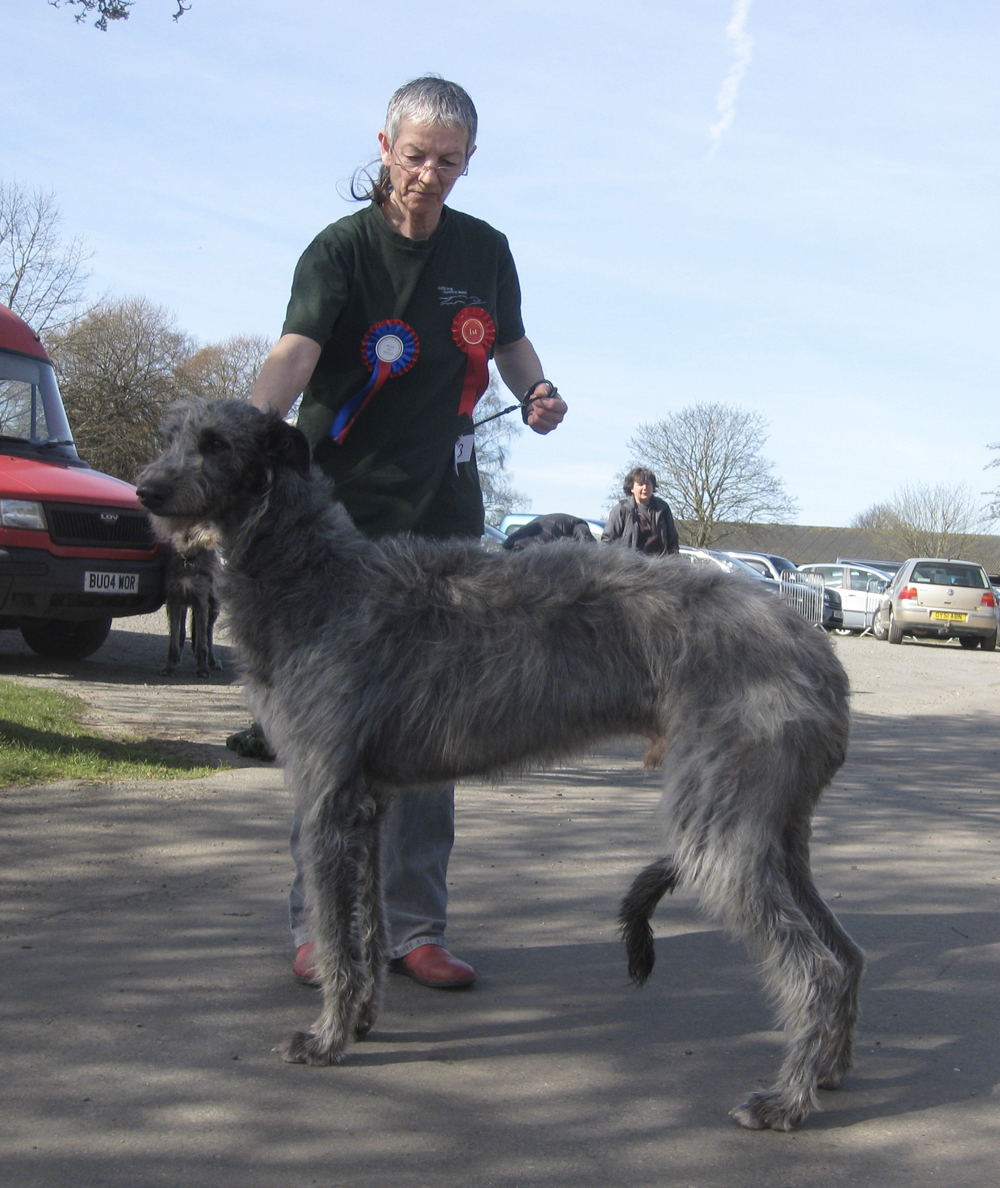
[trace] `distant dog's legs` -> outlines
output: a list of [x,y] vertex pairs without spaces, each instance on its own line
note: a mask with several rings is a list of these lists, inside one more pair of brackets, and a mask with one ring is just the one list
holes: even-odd
[[649,922],[657,905],[665,894],[672,893],[679,881],[679,875],[670,857],[664,857],[644,869],[636,878],[621,905],[619,913],[619,930],[625,944],[630,978],[638,986],[643,985],[651,974],[655,961],[655,953],[652,929]]
[[218,600],[213,593],[210,593],[208,599],[207,642],[207,650],[208,668],[218,671],[222,666],[215,656],[214,647],[214,633],[215,625],[220,613],[220,608]]
[[193,604],[191,612],[192,624],[192,648],[194,653],[196,665],[196,674],[200,677],[207,677],[209,673],[209,668],[211,641],[211,628],[210,609],[207,598],[197,597]]
[[286,1061],[316,1065],[340,1064],[349,1038],[364,1036],[374,1023],[386,959],[386,944],[380,884],[380,803],[366,788],[344,787],[326,797],[305,827],[309,898],[312,905],[312,927],[315,944],[314,958],[325,1001],[312,1033],[295,1032],[278,1048]]
[[845,970],[829,948],[822,942],[810,922],[797,905],[784,872],[784,855],[771,855],[756,872],[744,866],[738,904],[730,902],[724,918],[729,929],[744,940],[751,952],[762,962],[767,987],[776,1004],[778,1016],[787,1037],[786,1055],[775,1085],[769,1090],[752,1094],[745,1103],[731,1112],[745,1128],[790,1130],[814,1108],[819,1064],[830,1043],[831,1019],[844,997]]
[[809,860],[809,844],[806,836],[797,833],[788,847],[788,871],[791,890],[797,903],[825,945],[833,952],[845,972],[840,996],[831,1013],[829,1034],[822,1050],[817,1068],[819,1087],[829,1089],[838,1088],[851,1066],[855,1032],[859,1009],[859,990],[865,962],[863,953],[848,934],[820,895],[813,882]]
[[172,675],[179,663],[185,640],[186,628],[187,609],[185,605],[169,602],[167,608],[169,635],[167,663],[163,671],[167,675]]

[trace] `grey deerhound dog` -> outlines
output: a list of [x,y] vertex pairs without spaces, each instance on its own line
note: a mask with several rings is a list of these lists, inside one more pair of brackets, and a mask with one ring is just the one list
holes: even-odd
[[165,452],[140,475],[139,496],[147,508],[177,528],[208,521],[216,526],[225,562],[220,591],[245,671],[250,705],[279,754],[302,813],[323,1007],[312,1032],[293,1033],[279,1049],[287,1061],[327,1066],[342,1061],[349,1037],[363,1037],[375,1023],[386,950],[380,887],[380,816],[394,789],[510,770],[585,749],[601,736],[642,735],[665,760],[663,819],[667,855],[641,873],[625,899],[620,916],[632,978],[644,982],[654,962],[649,918],[661,896],[682,884],[695,888],[704,907],[745,943],[759,963],[788,1038],[778,1082],[732,1111],[744,1127],[790,1129],[816,1105],[815,1089],[837,1087],[850,1067],[863,956],[816,891],[809,865],[810,820],[819,797],[844,760],[849,727],[847,678],[825,638],[771,595],[724,573],[614,548],[582,548],[572,543],[494,554],[474,543],[430,541],[403,536],[370,541],[356,529],[320,474],[299,431],[238,401],[175,408],[165,426]]
[[191,612],[191,641],[198,677],[208,677],[210,669],[222,668],[214,653],[214,629],[219,613],[219,604],[214,590],[219,571],[216,532],[207,524],[189,524],[179,530],[153,516],[154,527],[163,539],[166,559],[165,576],[165,589],[169,634],[167,661],[163,671],[165,675],[172,675],[179,664],[186,636],[187,611]]

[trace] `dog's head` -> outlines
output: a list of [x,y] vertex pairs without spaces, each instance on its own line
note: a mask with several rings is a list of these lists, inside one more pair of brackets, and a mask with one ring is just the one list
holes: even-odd
[[168,533],[182,532],[193,523],[226,524],[245,515],[273,486],[277,474],[288,471],[306,477],[311,465],[309,446],[303,434],[274,412],[263,413],[242,400],[184,402],[171,408],[162,423],[163,452],[138,476],[137,493],[142,504],[165,523]]

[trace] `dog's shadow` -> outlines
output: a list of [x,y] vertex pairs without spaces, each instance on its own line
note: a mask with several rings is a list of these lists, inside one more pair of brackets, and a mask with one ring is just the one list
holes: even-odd
[[[478,970],[478,985],[468,990],[432,991],[390,974],[381,1019],[365,1042],[352,1045],[347,1061],[360,1069],[419,1063],[544,1062],[554,1071],[580,1063],[616,1070],[624,1093],[645,1098],[666,1094],[690,1100],[727,1091],[733,1099],[777,1072],[782,1042],[757,979],[741,948],[713,929],[658,939],[657,966],[648,985],[640,990],[628,984],[621,945],[610,943],[461,951]],[[990,1097],[1000,1052],[997,1029],[980,1024],[995,1015],[996,968],[981,960],[987,948],[1000,943],[1000,918],[968,912],[959,916],[858,917],[844,921],[860,942],[876,946],[888,930],[895,939],[891,953],[871,959],[862,994],[863,1006],[854,1069],[839,1092],[820,1092],[821,1112],[809,1117],[808,1128],[824,1130]],[[967,975],[958,994],[953,983],[934,977],[958,956],[952,943],[963,936],[976,938],[977,958],[969,954]]]

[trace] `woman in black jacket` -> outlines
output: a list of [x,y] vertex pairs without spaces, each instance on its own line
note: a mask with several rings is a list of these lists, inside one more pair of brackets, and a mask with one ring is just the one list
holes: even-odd
[[668,504],[654,495],[657,484],[656,476],[647,468],[637,467],[631,470],[624,480],[623,487],[626,497],[612,511],[602,535],[603,543],[617,542],[651,555],[677,554],[679,548],[678,533]]

